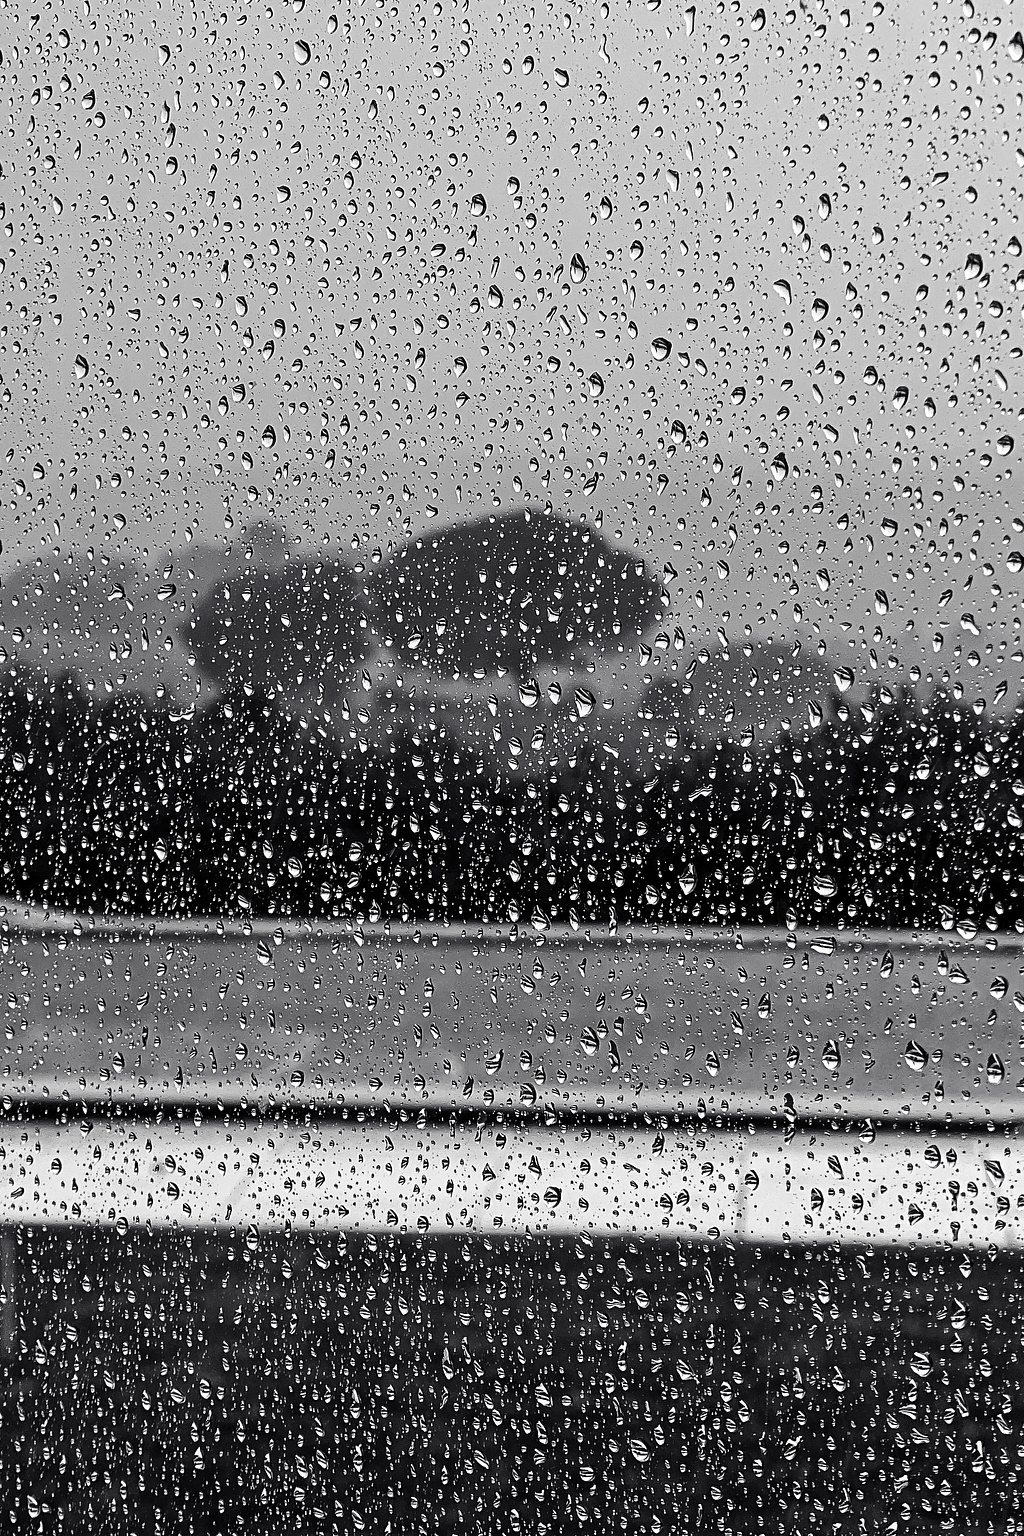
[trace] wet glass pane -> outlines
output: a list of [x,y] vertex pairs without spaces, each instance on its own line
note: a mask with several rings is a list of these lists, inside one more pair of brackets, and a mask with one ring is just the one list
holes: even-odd
[[1024,967],[1024,664],[1020,612],[1024,517],[1018,502],[1023,37],[1007,4],[711,0],[483,7],[459,0],[130,11],[83,5],[5,12],[0,32],[0,453],[0,945],[4,976],[0,1106],[0,1458],[12,1528],[46,1532],[514,1531],[948,1532],[1009,1536],[1018,1521]]

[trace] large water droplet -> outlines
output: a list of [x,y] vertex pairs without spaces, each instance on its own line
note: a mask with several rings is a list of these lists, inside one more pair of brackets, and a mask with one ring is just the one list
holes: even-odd
[[300,65],[304,65],[308,64],[311,58],[312,51],[310,46],[305,40],[296,40],[293,47],[293,55],[296,62]]
[[651,352],[654,358],[659,361],[664,361],[671,355],[672,349],[672,343],[667,338],[661,337],[655,337],[651,343]]
[[921,1072],[927,1066],[929,1059],[929,1052],[912,1037],[905,1047],[904,1057],[909,1067],[914,1071]]

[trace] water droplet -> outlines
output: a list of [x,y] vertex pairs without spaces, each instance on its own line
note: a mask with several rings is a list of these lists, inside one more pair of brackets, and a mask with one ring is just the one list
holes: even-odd
[[672,342],[663,337],[656,337],[651,343],[651,352],[654,358],[659,361],[664,361],[671,355],[672,349]]
[[835,1041],[830,1039],[826,1043],[822,1051],[822,1062],[826,1069],[832,1072],[837,1072],[841,1064],[841,1054]]
[[1024,60],[1024,37],[1019,30],[1013,35],[1008,45],[1008,49],[1012,61],[1018,63]]
[[770,466],[773,479],[778,483],[784,482],[788,478],[789,472],[789,465],[785,454],[780,451],[773,459]]
[[494,309],[498,309],[502,307],[503,303],[503,295],[500,289],[493,284],[488,288],[487,297],[488,306]]
[[994,1053],[989,1055],[986,1065],[986,1076],[989,1083],[994,1085],[1003,1082],[1006,1074],[1004,1063],[998,1055]]
[[575,253],[572,257],[570,263],[570,277],[573,283],[579,284],[585,280],[587,273],[587,267],[583,258],[579,253]]
[[485,214],[487,205],[484,196],[480,194],[476,194],[471,198],[470,211],[473,217],[479,218]]
[[820,219],[827,220],[831,215],[833,210],[831,198],[826,192],[820,195],[818,203],[818,215]]
[[88,375],[90,368],[89,362],[83,355],[79,354],[75,359],[74,368],[76,378],[83,381]]
[[1014,445],[1014,438],[1008,434],[1002,436],[997,440],[996,447],[997,453],[1002,456],[1007,456],[1013,451]]
[[588,392],[592,398],[599,398],[603,395],[604,389],[604,382],[600,375],[596,373],[592,373],[589,377],[588,381]]
[[877,614],[884,615],[888,613],[889,609],[889,601],[886,593],[879,588],[874,595],[874,607]]
[[912,1037],[907,1043],[904,1053],[905,1060],[910,1068],[917,1072],[922,1072],[929,1062],[929,1052]]
[[792,303],[792,291],[791,286],[788,280],[779,278],[773,284],[773,291],[788,305]]
[[752,14],[750,25],[752,30],[756,32],[764,29],[766,22],[766,16],[763,8],[759,8]]
[[312,50],[309,44],[303,40],[298,40],[294,42],[293,51],[293,55],[296,62],[300,65],[305,65],[309,63],[312,55]]

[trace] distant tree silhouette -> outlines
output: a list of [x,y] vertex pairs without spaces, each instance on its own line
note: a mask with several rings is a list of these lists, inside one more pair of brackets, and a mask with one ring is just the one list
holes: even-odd
[[408,542],[375,575],[370,589],[379,632],[406,664],[427,668],[443,676],[506,667],[520,677],[549,662],[559,662],[582,648],[615,649],[644,633],[662,609],[662,588],[636,553],[616,549],[596,530],[540,509],[496,513]]

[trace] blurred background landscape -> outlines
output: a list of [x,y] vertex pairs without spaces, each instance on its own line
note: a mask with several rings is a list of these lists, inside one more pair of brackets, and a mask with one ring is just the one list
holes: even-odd
[[870,682],[796,642],[758,641],[688,652],[666,624],[671,597],[640,552],[611,543],[592,524],[529,508],[465,519],[363,563],[293,549],[279,524],[253,523],[224,554],[198,551],[193,586],[182,588],[162,570],[128,565],[76,584],[17,571],[0,590],[0,613],[9,648],[0,718],[0,854],[4,889],[25,900],[98,912],[502,922],[825,923],[975,929],[1024,926],[1021,850],[1024,728],[1020,713],[903,676]]

